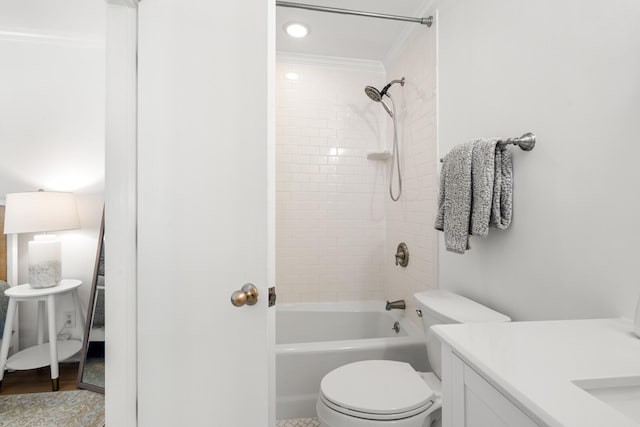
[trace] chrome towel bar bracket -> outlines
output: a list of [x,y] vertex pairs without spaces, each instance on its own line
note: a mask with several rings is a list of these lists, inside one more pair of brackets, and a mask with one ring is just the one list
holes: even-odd
[[503,140],[498,143],[502,146],[510,145],[510,144],[519,146],[522,150],[527,151],[531,151],[535,147],[536,139],[535,133],[528,132],[519,137],[514,138],[510,138],[506,140]]

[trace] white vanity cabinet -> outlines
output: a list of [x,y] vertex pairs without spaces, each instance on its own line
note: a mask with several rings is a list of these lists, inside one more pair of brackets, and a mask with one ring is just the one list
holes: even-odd
[[627,319],[584,319],[570,320],[436,325],[430,328],[442,343],[442,416],[445,427],[640,427],[640,398],[636,393],[637,380],[640,376],[640,341],[633,332],[633,323]]
[[454,353],[449,346],[443,344],[442,351],[443,427],[541,427],[488,382]]

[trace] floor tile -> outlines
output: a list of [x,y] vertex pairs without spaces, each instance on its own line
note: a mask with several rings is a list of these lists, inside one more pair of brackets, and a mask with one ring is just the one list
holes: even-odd
[[321,422],[316,418],[301,418],[299,419],[279,420],[275,423],[277,427],[319,427]]

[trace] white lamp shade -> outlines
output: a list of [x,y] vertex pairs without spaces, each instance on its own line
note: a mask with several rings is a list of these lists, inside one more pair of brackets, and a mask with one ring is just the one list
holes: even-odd
[[32,233],[75,229],[79,228],[79,218],[73,193],[63,192],[36,191],[38,192],[10,193],[6,195],[4,234]]

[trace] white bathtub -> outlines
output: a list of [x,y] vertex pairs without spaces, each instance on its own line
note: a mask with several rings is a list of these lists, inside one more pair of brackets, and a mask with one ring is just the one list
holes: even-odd
[[[276,321],[276,390],[277,402],[276,415],[278,419],[301,418],[315,416],[315,404],[320,382],[324,375],[338,367],[354,361],[372,359],[400,360],[409,363],[417,370],[430,371],[422,330],[405,317],[403,310],[384,311],[385,301],[371,302],[285,304],[277,306]],[[401,330],[397,334],[392,328],[397,320]]]

